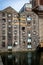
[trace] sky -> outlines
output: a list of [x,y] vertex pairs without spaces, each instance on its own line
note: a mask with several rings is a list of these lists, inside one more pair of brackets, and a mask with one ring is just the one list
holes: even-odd
[[15,10],[19,12],[19,11],[22,7],[24,4],[29,2],[29,0],[0,0],[0,10],[2,10],[7,7],[10,6],[15,9]]

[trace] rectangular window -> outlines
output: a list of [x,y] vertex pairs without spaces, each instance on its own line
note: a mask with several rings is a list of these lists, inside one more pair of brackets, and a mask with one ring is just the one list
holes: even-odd
[[28,37],[31,37],[31,35],[32,34],[28,33]]
[[23,15],[23,19],[24,18],[27,16]]
[[2,34],[5,34],[5,30],[2,30]]
[[27,21],[31,21],[32,20],[31,16],[27,16]]
[[11,25],[8,25],[9,28],[11,28]]
[[18,45],[18,42],[16,40],[14,43],[14,47]]
[[9,12],[8,17],[11,17],[11,14]]
[[28,49],[32,48],[31,43],[28,43],[27,46],[27,48],[30,48]]
[[11,32],[11,31],[9,31],[8,33],[10,36]]
[[5,28],[5,24],[2,24],[2,28]]
[[10,18],[8,21],[9,22],[11,22]]
[[8,40],[11,40],[12,39],[12,35],[8,35]]
[[31,42],[31,38],[28,38],[28,42],[30,43]]
[[14,20],[14,22],[17,22],[19,20]]
[[31,21],[28,21],[27,24],[30,25],[31,23]]
[[14,36],[14,40],[17,40],[17,36]]
[[14,17],[17,17],[16,13],[15,15],[14,13]]
[[14,25],[14,28],[17,28],[17,25]]
[[27,45],[27,48],[32,48],[31,45]]
[[33,31],[34,36],[36,33],[36,31]]
[[15,35],[17,32],[17,30],[14,30]]
[[9,27],[8,29],[8,33],[10,31],[11,33],[11,28]]
[[3,11],[2,16],[5,17],[5,13]]
[[5,22],[6,22],[6,19],[3,18],[2,21]]
[[8,46],[8,49],[12,49],[12,46]]
[[5,42],[2,42],[2,47],[5,47]]
[[8,46],[12,46],[12,39],[8,39]]
[[22,27],[23,32],[25,29],[25,27]]
[[2,40],[5,40],[5,36],[2,36]]

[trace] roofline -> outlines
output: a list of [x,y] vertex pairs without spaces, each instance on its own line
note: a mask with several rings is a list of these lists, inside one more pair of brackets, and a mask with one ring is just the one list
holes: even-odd
[[3,8],[5,9],[0,10],[1,12],[5,12],[3,11],[7,9],[7,8],[11,8],[17,13],[18,13],[13,7],[9,6],[7,7]]

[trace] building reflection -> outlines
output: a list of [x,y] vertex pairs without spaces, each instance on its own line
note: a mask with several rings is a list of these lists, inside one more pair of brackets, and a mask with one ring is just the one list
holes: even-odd
[[40,65],[41,61],[40,63],[41,59],[39,58],[41,58],[41,54],[36,52],[26,52],[22,53],[9,53],[1,54],[1,58],[2,58],[3,65]]

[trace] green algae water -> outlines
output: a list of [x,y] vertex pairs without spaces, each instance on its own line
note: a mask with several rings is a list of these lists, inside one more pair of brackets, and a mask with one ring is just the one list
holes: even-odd
[[0,55],[0,65],[43,65],[43,52],[23,52],[19,53],[4,53]]

